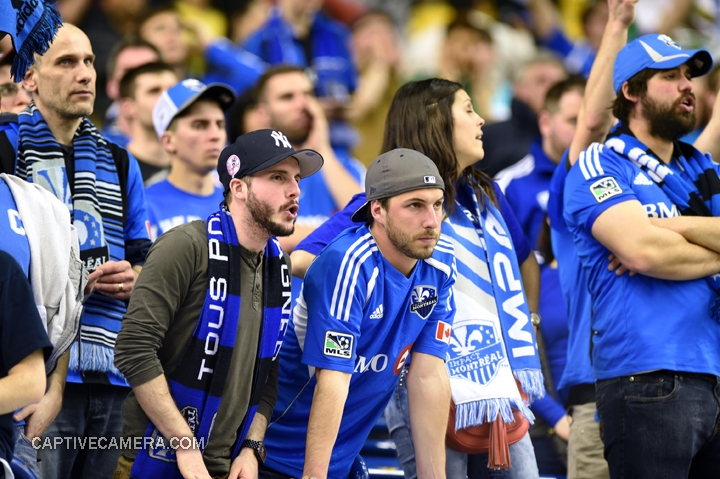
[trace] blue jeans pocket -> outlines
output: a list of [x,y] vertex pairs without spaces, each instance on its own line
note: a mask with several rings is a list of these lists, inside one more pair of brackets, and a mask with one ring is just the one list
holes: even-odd
[[623,392],[624,400],[628,402],[649,403],[656,403],[671,400],[677,396],[680,384],[678,376],[671,373],[665,374],[653,373],[630,376],[623,378]]

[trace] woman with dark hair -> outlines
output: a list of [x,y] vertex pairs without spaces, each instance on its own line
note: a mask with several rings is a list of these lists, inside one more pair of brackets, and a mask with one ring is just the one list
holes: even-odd
[[[458,83],[440,79],[431,79],[406,84],[395,94],[386,122],[383,152],[402,147],[420,151],[435,162],[445,183],[445,216],[441,233],[454,244],[458,274],[455,290],[456,312],[447,361],[453,401],[447,439],[447,478],[495,477],[531,479],[539,476],[534,454],[528,434],[528,421],[534,419],[526,403],[542,395],[543,387],[530,311],[536,311],[539,285],[538,266],[530,247],[501,192],[491,179],[471,166],[484,156],[482,137],[483,119],[474,111],[471,99]],[[416,477],[412,434],[409,427],[408,393],[402,371],[399,384],[385,414],[387,422],[407,478]],[[302,271],[310,259],[342,229],[352,225],[348,216],[366,200],[359,194],[349,205],[300,244],[292,256],[294,274]],[[444,405],[438,405],[438,414],[444,414]]]

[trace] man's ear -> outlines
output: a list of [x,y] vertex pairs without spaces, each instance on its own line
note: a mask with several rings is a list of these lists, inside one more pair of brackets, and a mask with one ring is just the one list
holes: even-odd
[[247,200],[249,190],[249,186],[242,179],[234,178],[230,181],[229,186],[230,192],[233,197],[233,201],[237,200],[244,202]]
[[372,200],[370,204],[370,211],[374,219],[375,223],[385,226],[385,211],[382,207],[381,201],[376,200]]
[[37,67],[34,65],[27,69],[27,71],[22,81],[23,88],[27,91],[34,94],[37,90],[36,73]]
[[129,118],[134,119],[136,112],[136,106],[134,100],[126,97],[127,98],[122,98],[118,100],[120,115],[124,118]]
[[258,126],[261,125],[261,128],[271,128],[270,115],[267,105],[263,103],[260,103],[248,114],[256,121]]
[[633,103],[638,103],[639,101],[639,96],[637,95],[631,95],[629,92],[629,84],[626,80],[621,87],[621,91],[627,100]]
[[547,137],[551,134],[552,126],[552,116],[550,112],[546,110],[541,110],[538,116],[538,127],[540,132],[543,137]]
[[165,130],[160,138],[160,142],[164,149],[171,154],[176,154],[177,150],[175,143],[175,135],[168,130]]

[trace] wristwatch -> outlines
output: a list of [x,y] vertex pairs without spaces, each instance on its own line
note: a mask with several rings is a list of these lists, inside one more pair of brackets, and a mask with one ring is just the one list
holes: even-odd
[[253,450],[254,454],[257,459],[259,464],[264,464],[267,454],[267,452],[263,443],[263,442],[246,439],[241,443],[241,448],[249,448]]
[[530,315],[531,322],[534,326],[539,327],[541,323],[541,316],[538,314],[534,312],[531,312]]

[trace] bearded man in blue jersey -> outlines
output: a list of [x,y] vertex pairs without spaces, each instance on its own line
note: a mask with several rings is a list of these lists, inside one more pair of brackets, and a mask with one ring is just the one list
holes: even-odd
[[267,459],[259,471],[260,478],[303,477],[345,479],[369,432],[385,408],[398,382],[405,363],[411,358],[407,379],[412,427],[419,477],[445,478],[445,431],[450,398],[448,376],[444,364],[455,310],[452,289],[456,276],[452,244],[440,237],[443,208],[444,184],[435,164],[427,157],[414,150],[396,149],[379,156],[369,168],[366,181],[367,201],[353,215],[353,220],[366,223],[348,229],[326,247],[309,268],[280,356],[279,391],[272,419],[265,436]]
[[[720,305],[718,301],[720,262],[720,178],[710,157],[677,140],[695,127],[695,101],[690,78],[707,73],[713,62],[707,50],[684,50],[666,35],[651,34],[636,39],[620,51],[614,65],[613,86],[617,96],[612,111],[620,121],[604,144],[595,143],[581,154],[567,176],[564,191],[564,216],[586,273],[592,302],[592,363],[596,384],[596,397],[606,457],[612,477],[655,478],[716,477],[720,455],[720,438],[717,434],[720,409]],[[637,275],[621,274],[627,268]]]

